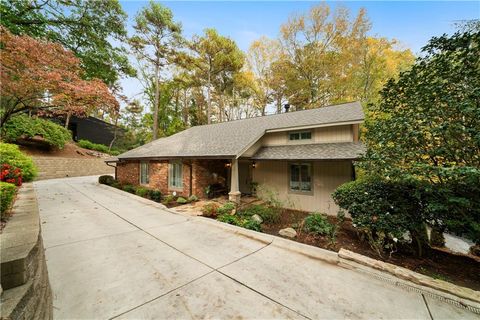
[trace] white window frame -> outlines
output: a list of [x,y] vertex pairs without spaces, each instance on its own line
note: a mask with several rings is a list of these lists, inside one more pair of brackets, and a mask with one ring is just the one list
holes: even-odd
[[[289,193],[299,194],[306,195],[313,195],[314,191],[314,179],[313,164],[310,162],[291,162],[289,163],[288,164],[288,187]],[[308,170],[310,173],[310,179],[309,184],[310,190],[302,190],[302,183],[304,183],[304,181],[302,181],[301,168],[303,166],[308,166]],[[292,189],[292,167],[293,165],[300,166],[299,177],[299,189]]]
[[[142,185],[148,185],[149,183],[149,162],[147,161],[141,161],[139,165],[139,183]],[[146,169],[146,173],[144,172]],[[144,177],[145,179],[145,180],[143,179]]]
[[[312,131],[310,130],[305,130],[301,131],[294,131],[288,132],[288,141],[291,142],[295,142],[308,140],[312,140]],[[308,138],[302,138],[302,134],[304,134],[307,133],[311,136]],[[297,135],[298,133],[298,139],[291,139],[292,135]]]
[[[183,163],[180,161],[170,161],[169,164],[168,181],[169,189],[172,189],[183,190]],[[174,180],[176,173],[181,175],[180,176],[177,180],[177,181]],[[179,170],[177,166],[181,167],[179,168]],[[177,170],[177,171],[175,174],[175,170]]]

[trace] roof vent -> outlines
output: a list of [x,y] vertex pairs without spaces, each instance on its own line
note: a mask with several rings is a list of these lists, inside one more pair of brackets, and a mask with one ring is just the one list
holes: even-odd
[[284,104],[285,113],[288,113],[290,108],[290,104]]

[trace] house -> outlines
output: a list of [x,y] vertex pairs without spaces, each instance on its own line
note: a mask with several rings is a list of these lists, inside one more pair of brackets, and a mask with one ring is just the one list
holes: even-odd
[[273,195],[287,207],[295,209],[336,214],[338,209],[331,197],[331,193],[340,185],[355,178],[353,163],[364,151],[364,147],[359,140],[359,126],[365,119],[360,103],[353,102],[315,109],[279,114],[193,127],[166,138],[161,138],[150,143],[122,154],[115,159],[117,170],[117,178],[121,183],[138,184],[151,188],[159,189],[163,194],[176,192],[176,195],[205,197],[209,188],[225,189],[231,201],[238,201],[242,194],[250,194],[255,186],[261,196]]

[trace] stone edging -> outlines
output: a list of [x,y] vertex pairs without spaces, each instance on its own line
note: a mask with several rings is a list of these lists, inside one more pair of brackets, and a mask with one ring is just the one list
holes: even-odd
[[[187,217],[192,220],[197,219],[201,221],[246,237],[252,239],[316,259],[343,267],[360,269],[360,266],[368,267],[370,273],[378,270],[408,282],[422,286],[421,291],[425,287],[433,289],[432,294],[437,295],[448,294],[447,299],[454,300],[463,305],[467,304],[465,300],[454,299],[457,297],[461,299],[467,299],[475,304],[480,303],[480,292],[429,277],[407,269],[377,260],[343,249],[341,249],[338,253],[321,248],[308,245],[280,237],[251,230],[198,216],[192,216],[185,213],[179,212],[169,209],[164,205],[106,185],[99,185],[108,190],[112,190],[127,196],[146,204],[152,205],[169,212]],[[480,310],[480,304],[472,308]]]
[[38,205],[34,188],[31,183],[26,183],[19,190],[13,209],[13,213],[0,236],[1,241],[1,283],[4,290],[1,294],[1,317],[7,319],[52,319],[53,314],[52,297],[45,258],[40,223]]

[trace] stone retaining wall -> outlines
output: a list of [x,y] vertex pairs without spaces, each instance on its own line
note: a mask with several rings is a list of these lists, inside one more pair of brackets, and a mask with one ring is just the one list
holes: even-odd
[[1,248],[0,256],[1,266],[1,286],[3,290],[1,294],[1,319],[52,319],[53,312],[52,295],[45,258],[36,195],[32,184],[24,184],[20,189],[13,210],[13,214],[0,236]]
[[113,167],[106,165],[104,161],[106,159],[98,158],[84,159],[72,158],[42,157],[32,157],[38,169],[38,173],[37,180],[71,177],[97,175],[110,174],[114,174],[115,171]]

